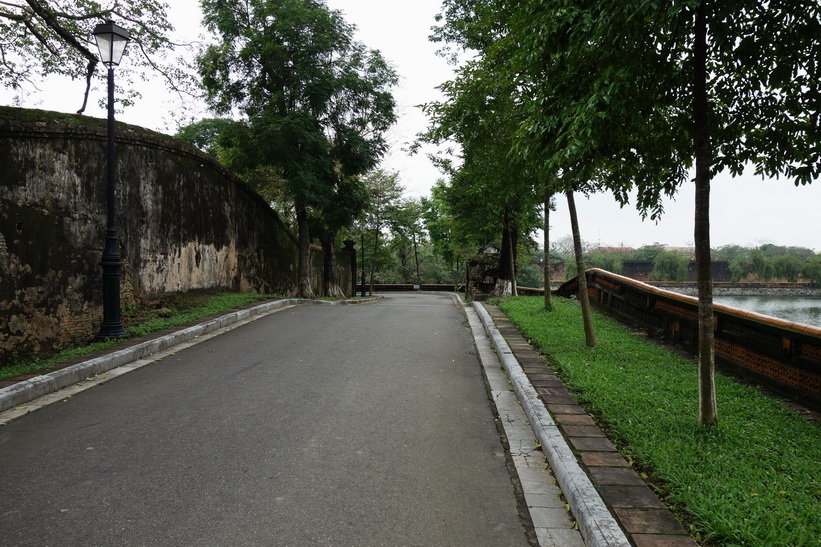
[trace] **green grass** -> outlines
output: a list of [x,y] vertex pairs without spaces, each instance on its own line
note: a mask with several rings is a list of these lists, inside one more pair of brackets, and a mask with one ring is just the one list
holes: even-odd
[[810,422],[772,398],[760,394],[756,388],[718,374],[716,382],[720,425],[713,427],[697,426],[697,371],[693,362],[631,333],[626,327],[598,313],[594,320],[599,345],[589,349],[585,345],[580,308],[575,301],[554,298],[555,312],[544,312],[542,297],[524,297],[500,302],[502,308],[527,339],[555,360],[554,367],[580,401],[606,423],[622,453],[650,474],[655,487],[683,522],[690,524],[696,537],[714,545],[821,545],[821,423]]
[[[184,294],[169,295],[159,305],[159,309],[123,311],[123,322],[130,337],[142,336],[197,320],[207,316],[235,309],[255,302],[274,299],[274,295],[263,295],[247,293],[223,293],[197,292]],[[109,340],[73,346],[54,354],[32,358],[8,365],[0,368],[0,380],[24,374],[30,374],[55,364],[111,347],[121,342],[121,340]]]

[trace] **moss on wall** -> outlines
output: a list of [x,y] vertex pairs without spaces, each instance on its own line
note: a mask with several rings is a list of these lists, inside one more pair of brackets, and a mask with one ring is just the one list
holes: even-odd
[[[105,231],[105,120],[51,112],[0,107],[0,366],[16,356],[48,351],[67,343],[95,335],[101,318],[102,287],[100,263]],[[125,300],[151,301],[166,293],[202,289],[223,289],[286,295],[296,293],[298,241],[264,200],[212,159],[191,146],[161,134],[125,124],[117,124],[118,177],[116,189],[118,232],[123,263],[122,295]],[[340,254],[340,270],[351,269],[345,253]]]

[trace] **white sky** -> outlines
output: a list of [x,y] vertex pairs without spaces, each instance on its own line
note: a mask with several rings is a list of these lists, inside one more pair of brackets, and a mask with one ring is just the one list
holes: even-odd
[[[443,59],[435,55],[436,46],[427,39],[441,0],[328,0],[328,5],[343,12],[347,20],[359,27],[358,39],[371,48],[378,49],[397,68],[401,79],[399,88],[395,92],[400,120],[389,136],[393,151],[383,161],[383,167],[398,172],[409,197],[429,195],[429,188],[441,175],[430,163],[424,153],[409,157],[403,150],[417,133],[426,129],[425,115],[415,106],[440,98],[435,87],[452,76],[451,69]],[[755,246],[765,243],[809,247],[821,252],[821,181],[805,187],[796,187],[788,180],[769,181],[748,174],[735,179],[720,175],[713,182],[711,207],[712,247],[733,244]],[[637,247],[658,242],[674,246],[693,245],[694,194],[691,182],[680,190],[676,199],[665,203],[665,214],[660,222],[642,221],[631,205],[621,209],[611,196],[600,194],[587,199],[579,196],[577,202],[582,238],[594,244]],[[142,89],[143,100],[118,116],[118,120],[170,133],[176,129],[167,114],[173,107],[160,84]],[[74,81],[44,86],[43,92],[22,97],[24,107],[71,112],[77,111],[81,102],[84,82]],[[189,42],[201,33],[199,0],[172,0],[169,17],[179,36]],[[557,211],[551,215],[551,238],[555,240],[571,232],[565,203],[560,198]],[[95,105],[103,90],[96,89],[85,114],[103,118],[106,113]],[[8,90],[0,90],[0,104],[12,104],[13,96]]]

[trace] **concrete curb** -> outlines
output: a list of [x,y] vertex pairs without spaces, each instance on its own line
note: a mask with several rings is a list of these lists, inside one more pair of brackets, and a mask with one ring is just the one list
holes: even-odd
[[0,412],[22,405],[37,398],[54,392],[82,381],[89,377],[97,375],[206,334],[253,316],[269,313],[286,306],[303,305],[334,305],[368,303],[379,298],[365,300],[323,301],[322,300],[286,299],[269,302],[234,312],[230,312],[213,319],[164,336],[152,339],[118,351],[20,382],[0,389]]
[[581,467],[551,416],[539,399],[538,394],[531,384],[504,338],[496,328],[492,319],[482,304],[474,301],[473,305],[507,373],[516,394],[524,409],[529,421],[572,511],[578,522],[581,533],[588,546],[622,546],[627,547],[631,545],[587,475]]

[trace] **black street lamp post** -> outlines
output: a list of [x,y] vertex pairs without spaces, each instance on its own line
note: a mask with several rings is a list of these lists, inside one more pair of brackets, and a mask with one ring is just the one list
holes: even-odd
[[126,31],[108,19],[105,23],[96,25],[93,32],[100,54],[101,59],[108,69],[108,109],[107,132],[107,218],[105,247],[102,255],[103,303],[103,322],[97,339],[121,338],[129,336],[121,323],[120,303],[121,259],[116,228],[115,178],[116,172],[114,109],[114,66],[119,64],[125,48],[130,38]]

